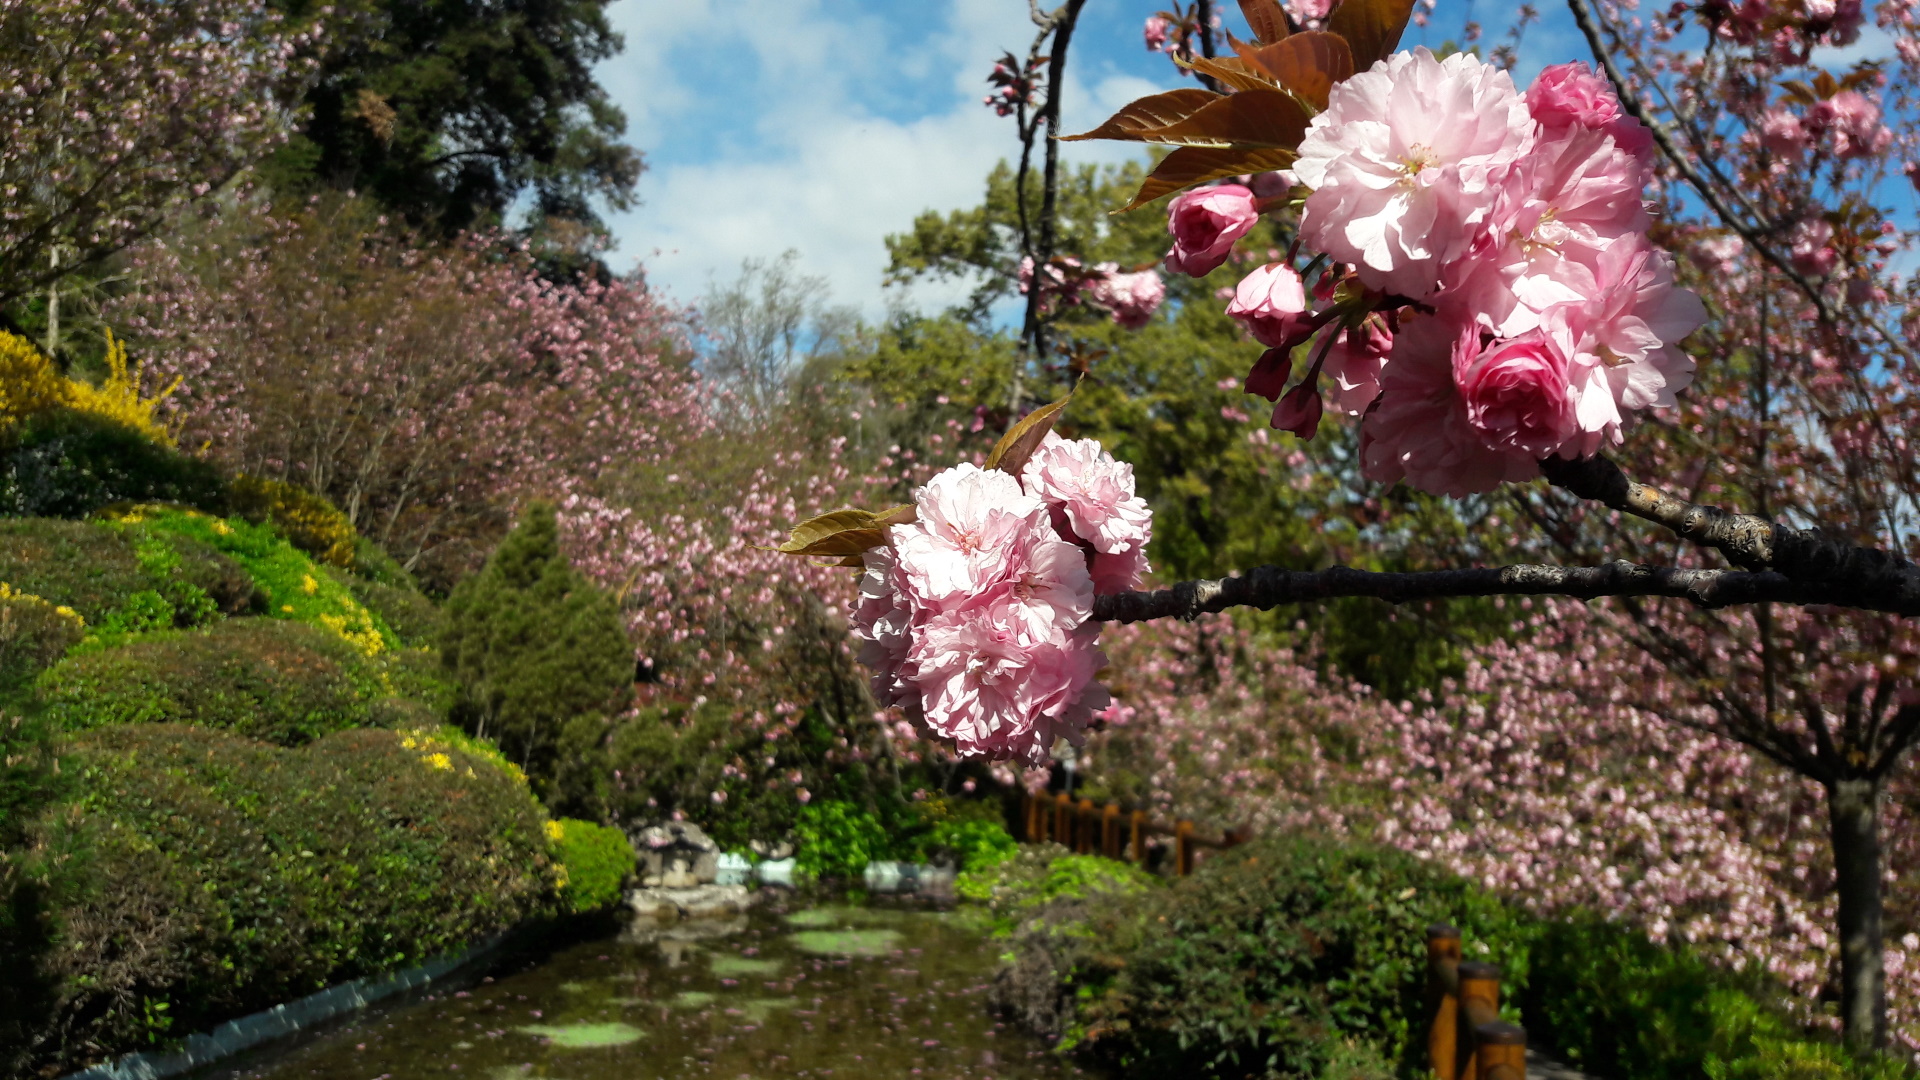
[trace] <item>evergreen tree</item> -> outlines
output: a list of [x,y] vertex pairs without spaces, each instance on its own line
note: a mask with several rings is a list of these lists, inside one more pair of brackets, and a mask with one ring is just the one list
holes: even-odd
[[[600,757],[599,739],[581,739],[581,730],[605,724],[598,717],[624,706],[634,677],[634,654],[613,599],[578,572],[560,551],[554,507],[536,502],[495,551],[482,571],[457,585],[446,605],[441,647],[444,664],[462,687],[460,715],[469,731],[495,739],[507,755],[527,770],[538,791],[556,811],[592,811],[592,793],[558,781],[563,775],[576,778],[592,774],[591,763],[571,759]],[[571,722],[573,736],[561,738]]]

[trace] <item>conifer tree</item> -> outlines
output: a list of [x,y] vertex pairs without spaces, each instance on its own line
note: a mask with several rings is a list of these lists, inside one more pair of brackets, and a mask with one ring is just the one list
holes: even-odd
[[[560,550],[554,507],[536,502],[490,557],[482,571],[457,585],[448,601],[441,644],[444,665],[461,685],[460,717],[470,732],[495,739],[510,758],[521,764],[550,805],[567,794],[556,790],[562,733],[571,721],[598,717],[624,706],[633,681],[634,654],[613,599],[575,569]],[[592,753],[596,748],[581,749],[574,738],[566,740],[574,752]]]

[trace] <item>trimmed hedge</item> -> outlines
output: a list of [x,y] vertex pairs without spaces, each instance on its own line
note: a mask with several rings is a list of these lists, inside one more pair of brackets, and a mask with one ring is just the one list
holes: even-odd
[[1303,835],[1259,839],[1208,860],[1194,874],[1136,898],[1109,892],[1075,913],[1068,924],[1042,916],[1019,935],[1016,962],[999,988],[1002,1001],[1026,1001],[1029,1023],[1053,1015],[1064,1044],[1123,1069],[1128,1076],[1318,1076],[1335,1065],[1359,1075],[1377,1074],[1390,1061],[1409,1066],[1425,1047],[1410,1029],[1425,993],[1425,927],[1440,921],[1458,925],[1478,957],[1500,963],[1517,986],[1527,980],[1527,922],[1475,886],[1402,852]]
[[348,517],[324,497],[287,482],[242,474],[229,483],[229,500],[233,513],[254,524],[270,524],[295,547],[321,562],[345,569],[354,568],[359,537]]
[[622,898],[621,887],[636,865],[636,855],[626,834],[619,829],[577,819],[562,818],[549,821],[546,826],[556,857],[562,868],[561,899],[568,911],[582,913],[610,907]]
[[[265,599],[244,567],[208,545],[188,539],[99,523],[32,518],[0,521],[0,580],[18,591],[35,595],[53,604],[74,608],[92,628],[128,608],[130,599],[147,593],[165,602],[174,622],[189,626],[218,612],[236,616],[264,607]],[[207,610],[199,595],[211,601],[212,610]]]
[[396,969],[497,934],[555,903],[556,878],[540,809],[520,777],[456,739],[371,730],[336,733],[292,751],[219,732],[176,725],[140,725],[87,731],[68,748],[79,771],[77,800],[48,814],[37,827],[41,844],[81,847],[84,882],[56,914],[63,945],[43,960],[57,989],[25,1057],[31,1071],[64,1072],[170,1035],[185,1034],[344,980]]
[[61,408],[28,417],[0,432],[0,516],[81,518],[110,505],[128,502],[176,502],[212,512],[224,512],[227,489],[217,468],[154,441],[135,428],[99,415]]
[[85,632],[84,620],[73,609],[53,604],[37,596],[16,591],[0,582],[0,702],[12,701],[23,696],[39,673],[60,660],[68,650],[81,641]]
[[115,724],[184,723],[220,729],[282,745],[296,745],[330,732],[369,724],[369,701],[381,695],[376,673],[350,644],[321,628],[286,621],[254,618],[227,620],[202,630],[146,634],[118,647],[81,652],[64,659],[41,676],[39,686],[50,716],[67,731]]

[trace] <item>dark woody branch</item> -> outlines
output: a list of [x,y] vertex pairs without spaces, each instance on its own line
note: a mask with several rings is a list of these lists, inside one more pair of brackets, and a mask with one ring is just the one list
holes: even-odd
[[[1585,600],[1614,596],[1654,596],[1686,599],[1707,609],[1757,603],[1836,604],[1828,587],[1796,580],[1780,573],[1658,567],[1618,561],[1600,566],[1578,567],[1527,565],[1414,572],[1372,572],[1340,566],[1307,572],[1266,566],[1226,578],[1182,582],[1154,592],[1128,592],[1095,598],[1093,620],[1123,623],[1170,617],[1188,619],[1242,605],[1266,610],[1279,605],[1360,596],[1373,597],[1395,603],[1436,598],[1501,595],[1566,597]],[[1843,605],[1903,615],[1920,614],[1920,600],[1901,601],[1892,593]]]

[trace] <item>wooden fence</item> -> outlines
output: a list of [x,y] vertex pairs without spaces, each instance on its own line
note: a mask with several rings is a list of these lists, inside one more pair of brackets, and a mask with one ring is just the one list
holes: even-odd
[[1427,929],[1428,977],[1428,1052],[1433,1075],[1439,1080],[1526,1080],[1526,1035],[1522,1028],[1499,1020],[1500,970],[1496,965],[1462,960],[1460,930],[1441,923]]
[[1174,838],[1174,871],[1180,877],[1192,873],[1199,849],[1224,850],[1249,840],[1247,831],[1228,829],[1219,838],[1199,834],[1192,821],[1181,819],[1169,824],[1152,820],[1144,810],[1126,810],[1116,803],[1097,805],[1090,799],[1073,800],[1066,792],[1024,796],[1025,841],[1035,843],[1051,841],[1065,845],[1080,854],[1095,853],[1145,866],[1149,836],[1166,835]]

